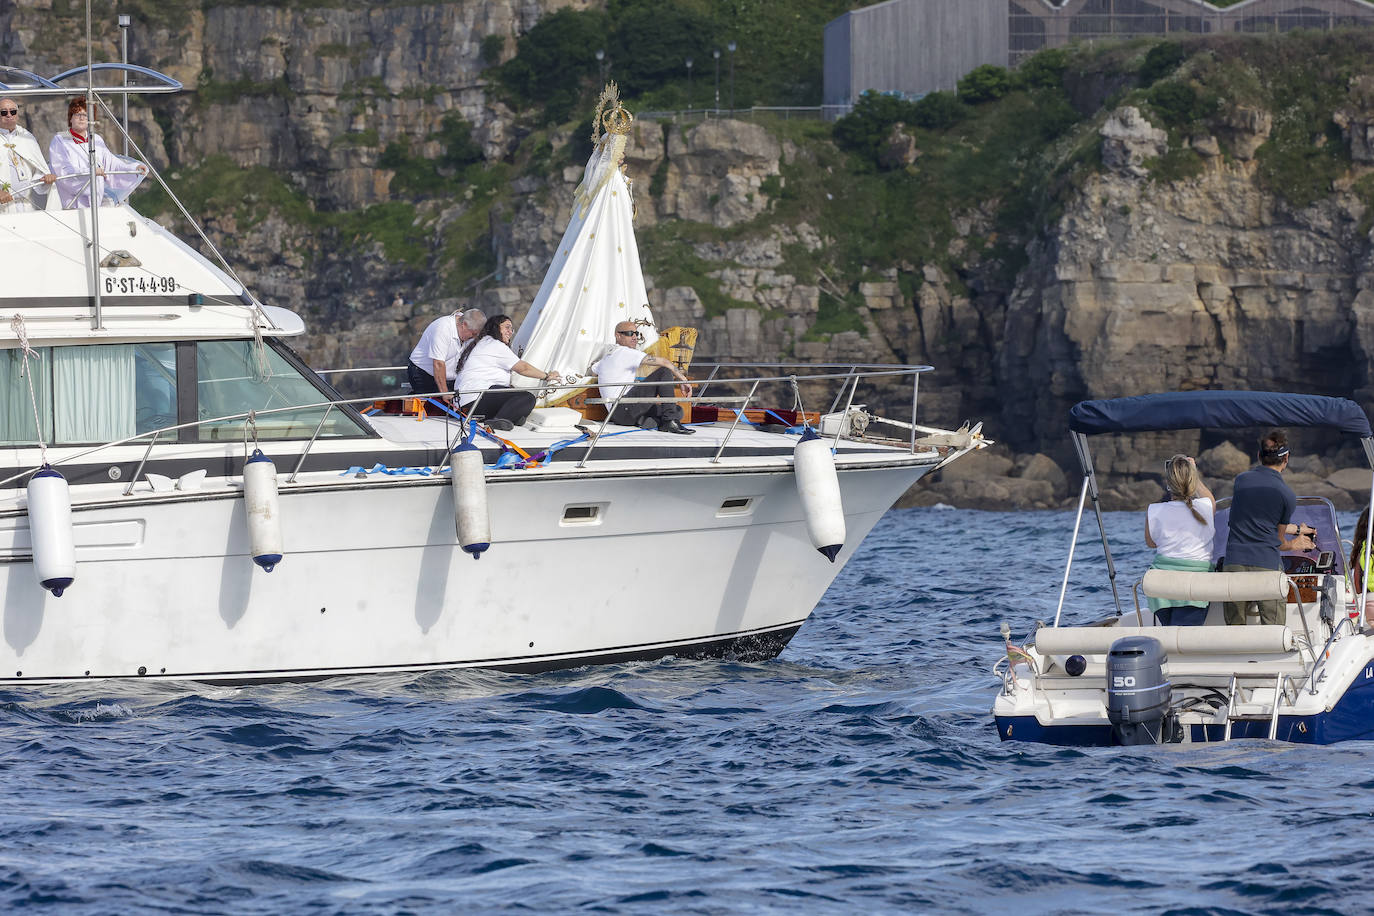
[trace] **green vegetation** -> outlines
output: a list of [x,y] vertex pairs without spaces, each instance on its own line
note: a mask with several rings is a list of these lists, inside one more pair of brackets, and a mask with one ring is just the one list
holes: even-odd
[[[732,84],[735,108],[755,105],[816,105],[821,101],[823,25],[847,11],[865,4],[851,0],[813,0],[807,4],[743,2],[739,0],[609,0],[605,12],[563,9],[543,18],[517,41],[515,56],[497,69],[497,77],[515,104],[525,108],[541,106],[543,124],[560,123],[595,99],[602,70],[638,108],[714,106],[717,60],[712,54],[719,50],[720,106],[730,106]],[[686,59],[694,61],[691,97]]]
[[492,67],[498,65],[505,48],[507,38],[503,35],[493,34],[483,37],[481,44],[481,57],[485,66]]
[[482,152],[480,145],[473,139],[471,125],[455,112],[449,112],[442,120],[440,129],[433,138],[442,143],[443,151],[437,159],[431,159],[412,153],[409,138],[400,137],[390,143],[378,158],[377,166],[396,171],[391,183],[391,193],[416,200],[456,194],[467,187],[487,181],[492,170],[481,168]]
[[1177,41],[1162,41],[1149,49],[1139,70],[1140,83],[1144,86],[1151,86],[1159,80],[1173,73],[1188,55],[1184,47]]
[[[1350,177],[1349,145],[1337,125],[1338,110],[1350,106],[1351,77],[1374,70],[1374,36],[1369,33],[1264,37],[1217,36],[1044,50],[1013,71],[987,65],[967,74],[955,92],[935,92],[915,101],[869,92],[839,122],[777,121],[767,127],[797,150],[757,191],[768,203],[757,219],[727,230],[668,218],[638,233],[644,267],[659,287],[691,286],[711,317],[760,304],[732,299],[713,275],[731,264],[701,259],[694,246],[764,236],[776,227],[808,224],[823,239],[819,246],[785,245],[778,270],[822,291],[811,339],[862,328],[860,284],[897,270],[896,282],[909,302],[923,284],[922,267],[939,268],[954,294],[994,298],[1010,289],[1030,243],[1102,169],[1100,128],[1110,108],[1131,104],[1169,135],[1169,151],[1145,164],[1154,182],[1182,181],[1236,157],[1239,143],[1273,124],[1254,157],[1259,182],[1296,209],[1330,195],[1333,182]],[[271,213],[313,234],[317,252],[364,252],[379,246],[389,261],[435,279],[429,290],[459,296],[496,269],[491,227],[508,217],[509,183],[516,178],[557,176],[566,165],[581,166],[590,153],[591,113],[602,65],[620,82],[630,108],[686,103],[685,56],[695,58],[694,98],[698,107],[711,96],[714,48],[736,39],[736,103],[819,101],[819,23],[857,3],[822,3],[823,12],[722,0],[609,0],[603,12],[563,9],[544,18],[509,48],[499,34],[482,39],[482,58],[509,101],[528,113],[519,148],[502,162],[485,161],[470,124],[451,112],[432,135],[381,141],[373,128],[337,136],[334,145],[359,147],[349,162],[370,161],[392,173],[389,200],[352,213],[320,213],[283,178],[264,169],[235,169],[224,156],[212,158],[173,182],[194,212],[232,217],[240,233]],[[292,98],[287,83],[219,82],[206,70],[196,104],[229,103],[245,96]],[[374,77],[350,85],[350,99],[360,111],[375,97],[435,97],[445,89],[417,87],[396,95]],[[1355,181],[1353,191],[1365,204],[1360,233],[1374,224],[1374,175]],[[671,164],[663,159],[651,174],[634,174],[656,200],[666,192]],[[727,104],[729,55],[722,52],[722,104]],[[138,206],[155,211],[160,192],[144,192]],[[689,130],[692,125],[665,125],[665,140]],[[1222,155],[1209,160],[1193,148],[1208,150],[1214,137]],[[890,155],[915,143],[915,161]],[[784,47],[803,32],[811,45]],[[352,53],[340,45],[320,53]],[[566,191],[556,180],[548,193]],[[170,135],[171,120],[157,122]]]
[[[213,155],[195,167],[171,174],[171,182],[182,202],[192,214],[215,214],[232,219],[236,232],[244,233],[274,214],[289,224],[321,236],[322,247],[345,252],[360,251],[372,243],[380,243],[387,259],[409,267],[422,268],[429,259],[429,227],[420,223],[415,205],[399,202],[381,203],[355,211],[328,213],[315,210],[307,199],[276,172],[262,167],[238,168],[226,155]],[[140,192],[135,202],[141,211],[167,218],[175,215],[175,208],[159,186]]]
[[362,131],[354,132],[348,132],[338,135],[331,144],[336,147],[375,147],[380,143],[378,132],[375,128],[368,128]]
[[1374,226],[1374,171],[1360,179],[1353,185],[1352,189],[1364,205],[1365,209],[1357,228],[1357,234],[1366,238]]
[[958,81],[958,92],[962,100],[968,104],[976,105],[1002,98],[1013,88],[1013,80],[1006,68],[993,65],[981,65],[972,70]]
[[246,97],[275,97],[285,99],[293,98],[294,94],[284,76],[275,80],[266,82],[258,82],[246,79],[224,82],[215,81],[211,69],[201,71],[193,101],[197,104],[203,106],[232,103]]

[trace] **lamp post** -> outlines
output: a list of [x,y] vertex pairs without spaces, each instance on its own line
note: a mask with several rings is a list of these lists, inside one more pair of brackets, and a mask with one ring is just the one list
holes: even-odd
[[720,62],[721,52],[718,47],[712,51],[715,64],[715,78],[714,107],[718,115],[720,103],[719,81],[720,71]]
[[598,49],[595,53],[595,57],[598,63],[601,85],[604,86],[606,81],[606,74],[605,53],[604,49]]
[[737,46],[736,42],[732,40],[727,45],[727,49],[730,53],[729,64],[729,98],[731,114],[733,118],[735,106],[734,81],[734,56]]
[[691,56],[685,59],[685,64],[687,71],[688,82],[687,101],[687,108],[690,113],[692,106],[692,69],[694,64],[694,60]]
[[[127,158],[129,150],[128,129],[128,72],[126,69],[123,73],[123,85],[125,89],[122,104],[122,120],[124,136],[123,145],[123,153]],[[131,16],[127,14],[119,14],[117,20],[121,35],[122,57],[123,64],[127,66],[129,60],[128,47],[128,36],[131,25]]]

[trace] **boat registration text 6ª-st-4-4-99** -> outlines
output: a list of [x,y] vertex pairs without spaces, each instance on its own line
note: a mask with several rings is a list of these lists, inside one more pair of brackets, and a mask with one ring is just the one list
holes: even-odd
[[104,293],[109,294],[154,294],[175,293],[179,285],[175,278],[146,275],[147,276],[105,277],[104,282]]

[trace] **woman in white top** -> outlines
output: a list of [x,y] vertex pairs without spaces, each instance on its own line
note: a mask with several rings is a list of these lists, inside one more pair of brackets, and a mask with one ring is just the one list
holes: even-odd
[[[1157,552],[1151,568],[1193,571],[1208,571],[1212,569],[1212,549],[1215,532],[1215,498],[1203,482],[1192,457],[1176,454],[1165,463],[1165,481],[1170,499],[1147,507],[1145,543]],[[1206,601],[1185,602],[1151,598],[1150,605],[1159,625],[1197,625],[1203,623],[1208,605]]]
[[537,369],[515,355],[508,345],[514,333],[512,320],[506,315],[495,315],[488,319],[481,334],[469,341],[463,349],[456,364],[455,390],[460,394],[459,403],[473,416],[483,417],[493,429],[510,430],[524,422],[535,405],[535,394],[527,390],[509,387],[510,373],[514,372],[526,377],[557,382],[558,374]]

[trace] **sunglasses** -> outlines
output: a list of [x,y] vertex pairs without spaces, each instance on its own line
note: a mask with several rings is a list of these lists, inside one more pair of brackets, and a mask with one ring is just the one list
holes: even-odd
[[633,336],[637,337],[640,336],[638,330],[632,330],[628,331],[616,331],[616,334],[626,336]]
[[0,108],[0,116],[13,116],[19,114],[19,108],[6,109]]

